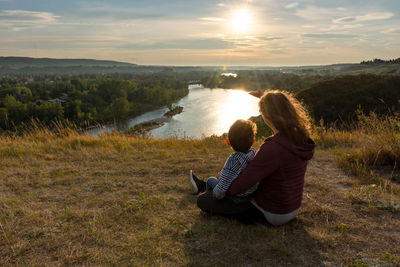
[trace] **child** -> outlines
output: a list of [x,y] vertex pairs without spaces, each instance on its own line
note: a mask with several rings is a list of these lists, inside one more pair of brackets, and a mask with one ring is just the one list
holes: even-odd
[[[192,193],[195,194],[206,191],[212,191],[215,198],[220,199],[224,198],[227,191],[231,184],[254,157],[255,155],[255,150],[250,147],[254,144],[255,135],[257,130],[256,124],[248,120],[236,120],[229,129],[227,144],[231,146],[236,152],[230,155],[221,171],[218,179],[213,177],[208,178],[207,182],[205,182],[196,177],[191,169],[189,180]],[[257,188],[258,184],[257,184],[244,193],[231,198],[236,202],[240,202],[244,201],[243,197],[247,196],[254,192]]]

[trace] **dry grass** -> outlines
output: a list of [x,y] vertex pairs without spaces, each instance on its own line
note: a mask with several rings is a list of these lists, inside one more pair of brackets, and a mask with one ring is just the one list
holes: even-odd
[[342,130],[320,126],[315,128],[315,139],[322,149],[332,149],[336,156],[336,160],[339,166],[358,179],[353,185],[353,189],[350,196],[354,202],[361,202],[383,208],[400,211],[400,170],[399,166],[400,156],[400,117],[397,115],[378,117],[374,112],[367,116],[359,111],[358,116],[358,123],[354,125],[352,130]]
[[[348,158],[344,161],[363,161],[367,167],[382,166],[393,166],[394,169],[398,168],[398,163],[400,160],[400,115],[384,116],[380,117],[373,113],[368,116],[360,112],[358,114],[358,123],[351,127],[351,130],[340,130],[336,128],[327,128],[323,126],[315,127],[314,134],[314,138],[322,149],[339,148],[346,148],[348,153]],[[355,148],[349,152],[348,148]]]
[[303,266],[340,265],[369,262],[388,263],[399,262],[400,218],[399,213],[355,203],[349,196],[350,186],[354,182],[335,166],[332,155],[321,150],[311,162],[306,180],[303,208],[297,219],[283,227],[273,227],[266,224],[245,225],[233,219],[203,214],[195,205],[196,197],[188,194],[187,176],[190,168],[203,177],[214,175],[218,172],[231,151],[222,138],[214,137],[201,140],[145,139],[108,135],[99,138],[83,137],[71,131],[54,134],[47,131],[36,131],[22,137],[4,137],[0,139],[0,265],[83,265],[182,266],[186,265],[199,266],[228,265],[276,266],[299,265]]

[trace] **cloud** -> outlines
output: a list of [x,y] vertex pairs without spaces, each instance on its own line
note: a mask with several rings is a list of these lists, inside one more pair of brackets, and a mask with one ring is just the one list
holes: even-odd
[[56,21],[57,16],[56,16],[49,12],[40,12],[21,10],[3,10],[1,11],[0,12],[0,20],[4,21],[9,21],[38,23],[50,23]]
[[328,32],[332,31],[336,31],[349,30],[363,27],[365,25],[361,24],[334,24],[329,27],[325,29],[321,29],[321,31]]
[[225,18],[213,17],[205,17],[201,18],[201,20],[215,22],[221,22],[226,20]]
[[253,47],[254,45],[255,44],[247,43],[236,43],[236,46],[239,47]]
[[381,20],[388,19],[394,16],[394,14],[390,12],[382,12],[378,13],[372,13],[361,16],[356,16],[356,20],[357,22],[373,20]]
[[344,17],[337,19],[333,20],[334,23],[351,23],[356,21],[356,18],[355,17],[347,16],[349,17]]
[[322,20],[331,19],[336,16],[336,17],[341,15],[344,13],[343,12],[342,8],[325,8],[314,6],[308,6],[305,8],[301,9],[297,9],[295,13],[296,15],[297,16],[306,20]]
[[94,5],[87,2],[83,2],[81,7],[79,10],[79,16],[93,20],[118,21],[135,20],[164,20],[172,15],[158,9],[143,7],[134,7],[136,8],[128,7],[120,7],[113,5]]
[[275,37],[271,36],[273,37],[259,37],[258,39],[266,41],[278,40],[285,39],[282,37]]
[[59,17],[49,12],[40,12],[21,10],[2,10],[0,13],[0,27],[1,27],[16,31],[30,28],[34,28],[43,27],[55,23]]
[[390,28],[392,29],[383,30],[382,33],[387,34],[400,34],[400,28]]
[[328,39],[348,38],[352,38],[357,37],[356,35],[346,34],[335,34],[321,33],[317,33],[315,34],[302,34],[302,37],[311,38],[319,38],[323,39],[330,38]]
[[288,4],[284,7],[287,9],[291,9],[296,7],[300,5],[299,4],[298,2],[294,2],[289,4]]
[[[86,0],[80,1],[74,1],[79,2],[79,8],[75,14],[71,14],[71,16],[90,19],[93,20],[119,21],[132,20],[165,21],[171,19],[189,20],[195,17],[204,16],[210,13],[205,10],[209,11],[209,6],[198,5],[193,9],[193,1],[165,1],[161,0],[143,1],[133,0],[135,1],[117,0],[112,3],[109,1]],[[214,9],[216,8],[215,3],[213,5]]]
[[306,20],[313,21],[331,21],[336,24],[358,24],[361,22],[390,19],[395,15],[391,12],[377,12],[365,13],[362,15],[356,15],[362,13],[360,10],[348,9],[341,7],[331,8],[327,8],[315,6],[307,6],[307,7],[296,10],[295,14],[299,17]]
[[268,51],[270,54],[284,54],[285,52],[281,50],[272,50]]
[[253,53],[256,51],[252,50],[248,50],[244,49],[246,50],[233,50],[230,52],[239,53]]
[[370,13],[360,16],[349,16],[343,17],[333,20],[334,23],[339,23],[337,24],[346,23],[354,23],[366,21],[377,20],[383,20],[392,18],[394,15],[393,13],[389,12],[378,12],[374,13]]
[[225,5],[224,3],[218,3],[217,6],[222,7],[226,6]]
[[163,42],[143,43],[134,43],[121,45],[120,48],[123,48],[135,50],[148,50],[171,49],[179,49],[202,50],[214,50],[234,48],[234,43],[229,41],[213,38],[207,39],[183,39],[171,40]]

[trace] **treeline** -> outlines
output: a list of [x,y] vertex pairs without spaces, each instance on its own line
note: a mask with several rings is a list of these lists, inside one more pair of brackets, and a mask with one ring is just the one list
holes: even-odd
[[187,83],[172,74],[156,74],[152,75],[137,75],[128,80],[117,78],[73,78],[56,76],[43,78],[38,77],[32,78],[25,77],[5,78],[0,78],[0,129],[15,130],[21,123],[30,121],[34,119],[46,123],[57,121],[68,120],[82,127],[94,124],[127,118],[129,116],[137,115],[160,106],[170,104],[188,94]]
[[202,82],[205,87],[216,88],[232,88],[237,89],[239,88],[247,90],[254,90],[277,89],[295,92],[308,87],[317,82],[329,79],[329,76],[313,75],[306,75],[302,76],[291,73],[286,73],[278,71],[264,70],[247,70],[235,72],[238,76],[225,76],[221,75],[221,72],[216,72],[203,78]]
[[400,112],[400,76],[388,76],[369,74],[361,74],[359,75],[337,77],[331,80],[322,82],[315,84],[308,89],[298,93],[297,97],[302,100],[307,106],[316,122],[318,122],[322,119],[327,124],[335,123],[339,125],[347,125],[357,119],[357,110],[361,110],[366,114],[373,112],[380,114],[387,114]]
[[367,61],[363,61],[359,64],[367,65],[371,65],[386,64],[400,64],[400,58],[395,59],[385,60],[379,59],[375,59]]

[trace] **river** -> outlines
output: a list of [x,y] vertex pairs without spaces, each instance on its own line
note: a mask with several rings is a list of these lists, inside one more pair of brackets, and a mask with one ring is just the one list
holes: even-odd
[[[214,135],[220,135],[228,131],[231,124],[238,119],[248,119],[249,117],[259,115],[258,106],[258,99],[241,90],[220,89],[198,88],[189,88],[189,94],[173,104],[178,105],[183,107],[183,112],[172,117],[172,119],[161,127],[151,130],[150,133],[153,137],[164,138],[168,137],[189,138],[199,138]],[[119,130],[125,130],[139,123],[150,120],[162,117],[169,108],[165,107],[155,110],[116,124],[115,126],[107,126],[102,128],[89,130],[88,135],[97,136],[103,132],[111,132],[113,127]]]

